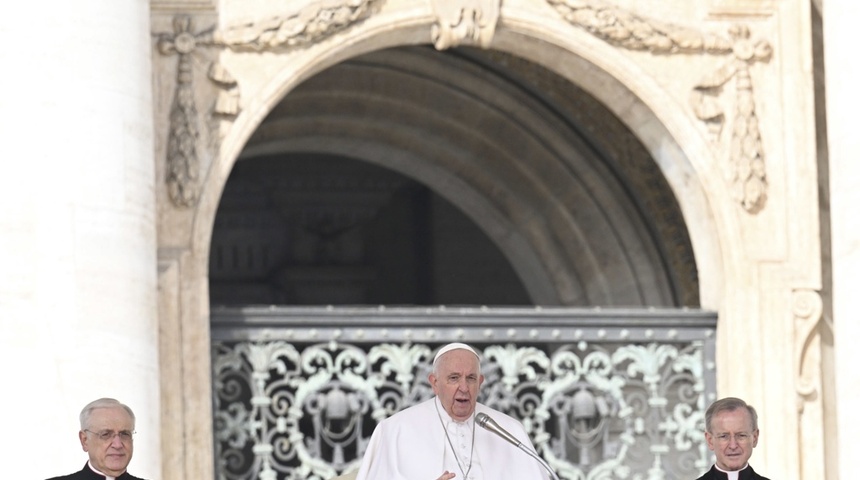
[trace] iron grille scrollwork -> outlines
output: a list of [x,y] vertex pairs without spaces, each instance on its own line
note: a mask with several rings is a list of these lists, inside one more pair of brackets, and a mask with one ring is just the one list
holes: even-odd
[[453,312],[442,309],[386,311],[369,309],[247,310],[213,311],[213,353],[217,474],[223,480],[327,479],[357,467],[377,421],[434,395],[427,380],[434,351],[449,341],[466,341],[481,351],[484,380],[480,401],[521,420],[541,456],[565,479],[583,480],[624,478],[649,480],[695,478],[709,463],[702,433],[704,410],[714,393],[713,357],[715,317],[707,312],[669,311],[640,315],[630,312],[503,310],[463,309]]

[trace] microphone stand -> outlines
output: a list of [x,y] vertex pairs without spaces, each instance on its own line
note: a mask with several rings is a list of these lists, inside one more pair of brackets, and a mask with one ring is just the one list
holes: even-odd
[[554,480],[561,480],[558,476],[545,460],[538,455],[520,442],[518,448],[526,453],[539,462],[549,473]]
[[494,433],[515,446],[539,462],[549,473],[554,480],[561,480],[551,467],[539,456],[515,437],[500,426],[490,417],[482,412],[476,415],[475,420],[479,426]]

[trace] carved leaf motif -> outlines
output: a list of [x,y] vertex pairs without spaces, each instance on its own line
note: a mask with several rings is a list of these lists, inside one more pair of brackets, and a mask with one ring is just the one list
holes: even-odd
[[339,1],[314,2],[304,6],[301,10],[255,22],[230,27],[216,33],[213,38],[216,44],[237,50],[261,51],[294,48],[311,44],[345,29],[368,16],[376,4],[383,0],[341,0]]
[[701,51],[729,53],[732,47],[732,42],[722,37],[708,33],[701,33],[693,30],[640,17],[631,13],[596,0],[547,0],[566,20],[589,31],[609,42],[632,50],[647,50],[656,53],[665,53]]
[[518,348],[510,344],[503,348],[498,346],[488,347],[484,352],[486,359],[494,359],[501,369],[503,374],[502,379],[503,382],[509,389],[520,382],[520,374],[531,380],[537,379],[536,365],[544,369],[548,368],[550,362],[545,353],[533,347]]
[[423,345],[417,345],[407,344],[403,345],[389,344],[383,344],[373,348],[368,356],[370,362],[374,363],[380,360],[385,360],[381,367],[381,372],[385,375],[395,374],[396,381],[400,382],[404,389],[408,388],[414,378],[413,372],[414,366],[424,359],[428,358],[430,354],[430,349]]
[[677,349],[670,345],[664,345],[650,344],[647,346],[631,345],[620,348],[613,354],[612,362],[619,363],[625,360],[631,360],[627,368],[628,375],[633,376],[641,373],[645,382],[651,384],[659,380],[659,372],[662,365],[668,360],[677,356]]
[[276,370],[279,374],[283,375],[287,373],[288,369],[286,365],[287,360],[298,363],[300,356],[294,346],[283,341],[278,341],[259,344],[244,344],[240,350],[247,358],[256,376],[262,376],[268,379],[268,372],[272,369]]

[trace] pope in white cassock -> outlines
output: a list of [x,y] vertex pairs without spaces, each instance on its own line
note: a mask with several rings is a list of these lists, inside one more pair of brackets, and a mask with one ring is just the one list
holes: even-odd
[[479,389],[483,382],[478,355],[470,346],[460,343],[453,343],[441,348],[435,357],[432,372],[428,378],[436,397],[397,413],[382,421],[375,429],[362,461],[356,480],[447,480],[451,479],[494,480],[512,479],[525,480],[549,479],[546,470],[534,459],[497,435],[476,425],[475,417],[477,413],[485,413],[499,425],[533,451],[533,445],[520,422],[505,414],[477,402]]

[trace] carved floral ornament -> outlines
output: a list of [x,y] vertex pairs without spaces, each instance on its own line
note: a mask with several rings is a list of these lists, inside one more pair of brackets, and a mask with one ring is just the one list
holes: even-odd
[[[546,0],[566,21],[615,46],[658,54],[704,54],[725,56],[729,59],[714,71],[706,74],[692,89],[690,103],[694,114],[707,124],[714,143],[718,142],[727,117],[719,98],[723,88],[730,80],[735,79],[734,115],[731,120],[731,138],[726,176],[735,199],[748,213],[756,213],[764,207],[767,191],[766,166],[749,67],[758,62],[769,62],[773,49],[767,41],[751,39],[750,30],[744,26],[733,27],[726,36],[696,30],[645,18],[598,0]],[[199,161],[196,150],[199,120],[194,102],[191,56],[197,47],[212,47],[251,52],[271,51],[284,52],[305,47],[345,30],[371,15],[385,0],[321,0],[293,13],[235,26],[218,31],[212,29],[195,34],[190,17],[178,16],[174,21],[174,33],[159,35],[159,50],[163,55],[178,54],[180,58],[174,104],[171,110],[167,160],[167,181],[171,199],[177,207],[187,207],[195,204],[198,194]],[[431,40],[437,49],[442,50],[467,44],[489,49],[500,16],[501,0],[430,0],[437,19],[431,30]],[[239,112],[238,85],[223,68],[213,63],[208,77],[222,89],[212,113],[233,119]]]

